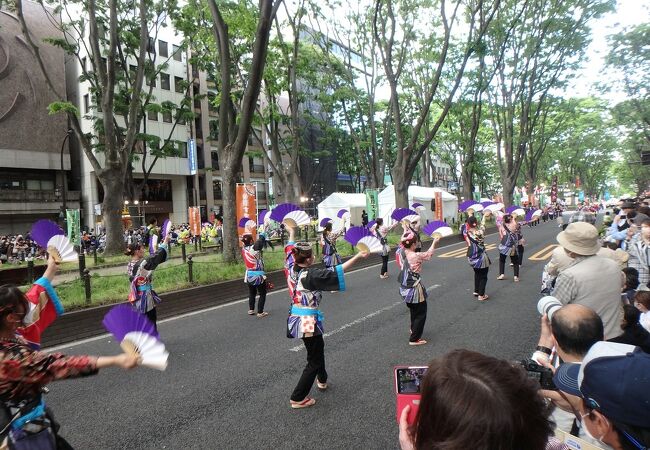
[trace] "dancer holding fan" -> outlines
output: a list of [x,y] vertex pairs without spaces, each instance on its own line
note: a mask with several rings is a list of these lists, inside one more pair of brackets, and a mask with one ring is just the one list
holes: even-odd
[[301,338],[307,351],[307,364],[290,398],[290,404],[292,408],[297,409],[313,406],[316,400],[308,396],[314,381],[317,380],[317,387],[321,390],[327,389],[328,375],[325,368],[323,329],[323,316],[319,306],[322,299],[322,290],[345,290],[344,272],[357,262],[361,258],[367,257],[368,253],[360,252],[344,263],[336,266],[332,269],[321,269],[311,267],[315,260],[310,243],[304,242],[294,243],[295,227],[286,227],[289,231],[289,241],[285,248],[286,259],[285,271],[291,303],[291,307],[287,323],[287,338]]
[[344,226],[335,232],[332,231],[332,222],[328,222],[323,229],[321,240],[321,245],[323,257],[323,262],[326,268],[332,268],[340,264],[341,264],[341,258],[336,249],[336,240],[340,237],[344,230]]
[[[33,335],[28,338],[30,331],[37,331],[40,344],[40,334],[55,318],[54,312],[48,309],[59,301],[51,282],[57,270],[57,266],[54,257],[50,255],[44,277],[37,281],[31,291],[25,296],[16,286],[4,285],[0,287],[0,400],[4,405],[7,415],[4,422],[0,425],[0,435],[7,438],[0,442],[1,449],[7,444],[12,448],[36,448],[40,449],[59,448],[72,448],[63,439],[55,434],[59,426],[54,426],[52,418],[46,409],[42,394],[43,388],[52,381],[94,375],[101,368],[116,366],[127,369],[135,367],[138,363],[138,357],[125,354],[110,357],[66,356],[60,353],[45,353],[34,349]],[[40,308],[40,316],[35,313],[35,308]]]
[[474,291],[473,295],[477,297],[479,301],[485,301],[490,297],[485,294],[489,268],[491,262],[485,248],[484,235],[484,229],[478,226],[478,221],[475,216],[470,216],[467,221],[467,228],[466,241],[468,246],[467,255],[468,261],[474,272]]
[[427,252],[416,252],[417,236],[410,230],[405,232],[401,239],[401,245],[396,254],[398,264],[400,271],[398,278],[400,285],[400,293],[410,311],[411,328],[411,333],[408,344],[414,346],[426,344],[428,342],[420,337],[422,336],[427,314],[427,290],[422,284],[420,275],[422,263],[431,259],[434,253],[435,248],[441,237],[436,236]]
[[390,246],[388,242],[388,235],[393,228],[400,224],[400,222],[395,222],[391,227],[387,227],[383,225],[383,218],[377,218],[375,223],[371,229],[375,235],[380,241],[383,247],[381,252],[382,264],[380,272],[380,278],[385,279],[389,278],[388,269],[388,261],[390,250]]
[[506,214],[503,218],[503,225],[500,234],[502,234],[499,249],[500,256],[499,261],[499,273],[498,280],[505,280],[505,265],[506,259],[509,255],[510,257],[513,268],[515,282],[519,282],[519,271],[518,244],[521,238],[521,236],[518,231],[518,225],[512,215]]
[[257,313],[257,317],[262,318],[268,316],[268,313],[264,311],[267,289],[266,275],[264,269],[263,252],[266,242],[263,232],[259,234],[258,240],[254,242],[251,234],[243,234],[242,239],[243,244],[242,255],[246,269],[244,281],[249,287],[249,306],[248,315],[255,315],[255,304],[256,296],[259,292],[259,297]]
[[[153,272],[158,265],[166,261],[168,255],[167,251],[171,233],[166,232],[161,243],[155,253],[145,259],[143,246],[137,243],[127,246],[125,254],[132,257],[127,267],[127,272],[131,286],[129,296],[129,300],[135,309],[146,315],[156,328],[157,316],[156,305],[161,302],[160,298],[152,288]],[[163,232],[167,231],[163,228]]]

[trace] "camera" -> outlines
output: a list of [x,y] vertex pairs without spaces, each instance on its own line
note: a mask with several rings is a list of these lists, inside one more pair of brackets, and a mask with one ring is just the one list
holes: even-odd
[[525,359],[520,362],[521,365],[527,373],[528,377],[533,379],[539,383],[541,389],[550,390],[558,390],[553,381],[553,373],[551,369],[545,367],[538,364],[531,359]]
[[556,298],[552,296],[546,296],[541,298],[538,302],[537,306],[538,312],[542,315],[546,314],[550,322],[552,315],[559,309],[564,305]]

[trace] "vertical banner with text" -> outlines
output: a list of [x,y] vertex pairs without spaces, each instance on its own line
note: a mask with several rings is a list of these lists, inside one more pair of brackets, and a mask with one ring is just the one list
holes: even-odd
[[200,207],[188,207],[188,215],[189,221],[190,231],[193,236],[200,236],[201,232],[201,226]]
[[375,220],[378,216],[378,193],[379,193],[377,189],[367,189],[365,193],[366,193],[366,211],[368,215],[368,220]]
[[[238,223],[243,217],[250,218],[255,221],[257,220],[257,212],[256,185],[252,183],[238,183],[236,187],[236,219]],[[238,233],[240,240],[245,231],[244,227],[238,227]],[[256,239],[256,227],[251,230],[254,239]]]
[[442,192],[435,192],[434,195],[435,205],[434,216],[434,220],[439,221],[440,221],[444,220],[443,213],[443,207]]
[[80,210],[76,209],[66,209],[67,232],[68,238],[73,245],[81,246],[80,233]]
[[550,195],[551,199],[551,203],[554,204],[557,202],[558,186],[558,179],[557,175],[553,177],[552,182]]

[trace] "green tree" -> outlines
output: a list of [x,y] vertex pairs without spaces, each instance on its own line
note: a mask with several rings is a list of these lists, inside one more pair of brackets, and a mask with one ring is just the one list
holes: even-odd
[[[65,37],[48,39],[47,43],[60,47],[83,68],[78,82],[88,82],[94,103],[93,112],[87,117],[93,121],[93,131],[87,134],[82,128],[79,109],[65,98],[65,92],[58,92],[53,85],[38,48],[46,43],[34,42],[29,31],[29,25],[23,14],[22,0],[15,0],[14,8],[19,18],[25,40],[33,52],[49,87],[59,100],[49,106],[51,113],[66,113],[79,144],[103,188],[104,194],[102,213],[107,235],[107,253],[117,253],[123,250],[121,213],[136,148],[141,146],[144,177],[150,172],[145,163],[147,151],[144,147],[152,147],[154,140],[160,144],[153,151],[154,158],[151,168],[158,158],[175,154],[175,147],[169,138],[162,140],[143,131],[142,124],[145,111],[151,108],[163,110],[175,115],[177,121],[191,117],[187,102],[177,105],[170,103],[157,103],[150,88],[147,93],[143,88],[143,81],[152,79],[165,66],[147,51],[150,32],[157,32],[167,13],[174,10],[175,3],[164,0],[140,0],[134,3],[121,0],[96,1],[61,0],[52,3],[57,17],[52,18]],[[89,68],[84,67],[81,59],[88,54]]]

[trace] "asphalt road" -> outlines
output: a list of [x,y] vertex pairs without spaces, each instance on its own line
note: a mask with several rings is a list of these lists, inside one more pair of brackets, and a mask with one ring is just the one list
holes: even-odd
[[[523,230],[527,243],[520,283],[513,283],[511,267],[506,268],[506,281],[498,281],[498,251],[490,250],[492,262],[487,291],[491,299],[481,304],[472,297],[473,274],[466,261],[463,242],[437,250],[435,258],[423,266],[423,281],[430,290],[428,315],[424,336],[430,344],[418,347],[408,346],[408,310],[399,297],[394,261],[390,263],[391,279],[379,280],[379,266],[352,272],[346,277],[347,292],[325,293],[322,308],[325,314],[327,367],[331,387],[325,392],[311,391],[318,404],[305,410],[291,410],[288,399],[304,366],[306,354],[301,341],[284,337],[289,300],[286,291],[279,288],[267,298],[268,317],[263,319],[246,315],[247,305],[244,300],[160,323],[159,330],[171,354],[168,370],[161,372],[141,368],[129,372],[107,368],[95,377],[52,383],[46,401],[62,424],[61,433],[77,449],[304,449],[390,449],[398,447],[392,368],[396,365],[407,364],[421,365],[453,348],[467,348],[510,360],[520,359],[530,353],[537,340],[539,321],[536,309],[542,265],[550,256],[558,229],[554,222]],[[71,354],[116,354],[120,347],[105,337],[64,347],[61,351]],[[496,244],[497,235],[488,236],[487,244]]]

